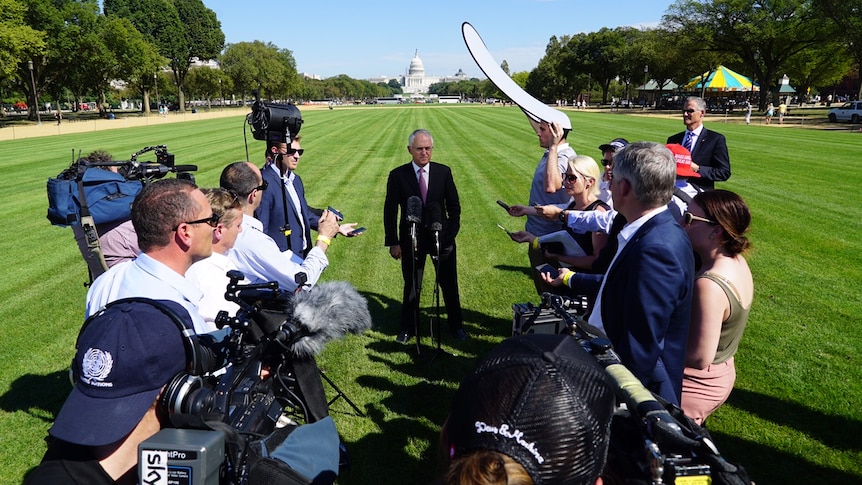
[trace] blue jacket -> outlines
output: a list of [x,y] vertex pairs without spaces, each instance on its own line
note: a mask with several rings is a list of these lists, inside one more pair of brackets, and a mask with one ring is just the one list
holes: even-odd
[[[263,192],[261,204],[254,214],[262,223],[264,232],[274,240],[282,252],[290,248],[294,253],[304,257],[303,248],[303,234],[310,250],[315,244],[311,239],[310,229],[317,229],[319,217],[309,210],[305,197],[304,185],[300,177],[295,173],[293,182],[300,204],[299,210],[293,206],[290,195],[287,191],[282,189],[283,185],[282,180],[272,167],[267,166],[261,169],[263,178],[268,184],[268,188]],[[287,213],[291,232],[289,245],[288,240],[282,229],[285,225],[285,201],[289,209]],[[299,217],[303,218],[305,222],[304,234],[300,223]]]
[[621,360],[647,388],[670,402],[679,405],[690,317],[694,269],[694,259],[691,244],[682,227],[676,222],[668,211],[663,211],[644,223],[622,250],[608,271],[601,301],[593,310],[600,311],[606,332]]

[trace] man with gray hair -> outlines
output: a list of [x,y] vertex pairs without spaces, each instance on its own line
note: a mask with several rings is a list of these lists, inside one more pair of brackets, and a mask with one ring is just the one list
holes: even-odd
[[691,96],[686,99],[682,113],[686,130],[667,138],[667,144],[680,144],[690,152],[692,160],[691,169],[700,175],[699,179],[690,181],[691,183],[706,190],[713,189],[715,182],[728,180],[732,174],[726,140],[722,134],[706,129],[703,125],[703,119],[707,110],[706,103],[703,98]]
[[679,404],[690,315],[694,269],[693,251],[689,240],[681,226],[672,217],[667,206],[672,197],[676,176],[676,165],[673,155],[663,144],[638,141],[629,145],[616,154],[611,189],[615,208],[629,221],[618,234],[619,246],[599,289],[589,323],[602,330],[612,342],[623,363],[648,389],[674,404]]

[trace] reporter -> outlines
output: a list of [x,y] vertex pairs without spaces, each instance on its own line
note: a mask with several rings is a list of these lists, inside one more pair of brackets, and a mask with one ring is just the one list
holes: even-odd
[[694,250],[700,258],[701,266],[695,277],[691,318],[683,377],[681,406],[686,414],[700,424],[730,396],[735,380],[734,356],[745,328],[753,299],[753,277],[743,254],[750,244],[745,234],[752,218],[749,209],[741,197],[727,190],[714,190],[700,193],[694,197],[681,221]]

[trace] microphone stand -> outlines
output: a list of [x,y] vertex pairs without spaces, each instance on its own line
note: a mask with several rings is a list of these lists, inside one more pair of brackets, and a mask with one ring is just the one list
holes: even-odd
[[417,222],[415,219],[411,221],[411,238],[412,242],[411,251],[411,274],[413,290],[415,299],[411,309],[414,329],[414,334],[416,338],[416,349],[417,355],[421,354],[421,340],[419,329],[419,308],[421,293],[419,286],[420,283],[417,272],[417,255],[418,251],[417,230]]
[[435,285],[433,293],[435,299],[436,311],[436,351],[429,361],[429,363],[433,362],[438,355],[451,355],[441,349],[441,338],[442,332],[441,328],[440,293],[440,277],[441,251],[440,246],[439,235],[440,229],[437,227],[440,223],[431,223],[434,228],[435,244],[435,255],[431,256],[435,264]]

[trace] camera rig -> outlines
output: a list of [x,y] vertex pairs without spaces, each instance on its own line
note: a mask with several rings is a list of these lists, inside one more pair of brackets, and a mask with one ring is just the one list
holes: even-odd
[[[371,321],[366,302],[351,285],[341,282],[323,283],[299,294],[281,290],[276,282],[241,284],[245,277],[240,271],[229,271],[225,298],[240,306],[234,315],[220,311],[215,323],[221,330],[228,330],[227,337],[217,343],[199,335],[206,371],[204,375],[180,373],[167,384],[162,394],[160,406],[177,429],[161,431],[159,439],[174,443],[179,451],[187,431],[217,431],[223,438],[224,459],[214,464],[198,464],[205,476],[222,475],[226,484],[246,484],[255,474],[255,450],[261,449],[261,443],[302,424],[323,423],[327,422],[329,406],[322,382],[326,377],[317,366],[313,355],[325,342],[343,336],[346,332],[358,333],[371,326]],[[338,458],[340,467],[349,466],[349,457],[346,450],[336,437],[328,450]],[[217,449],[219,441],[205,436],[195,443],[217,443],[209,446]],[[341,307],[361,307],[354,312],[346,311]],[[212,470],[215,466],[224,468],[218,474]],[[306,315],[310,308],[316,316]]]
[[[610,483],[643,484],[656,485],[667,483],[748,485],[750,482],[744,469],[727,461],[722,457],[707,431],[685,416],[681,409],[654,395],[624,366],[608,338],[599,330],[583,320],[585,301],[583,297],[572,298],[544,292],[540,306],[535,309],[534,315],[550,311],[559,321],[560,333],[570,335],[605,369],[615,386],[619,404],[613,420],[608,461],[609,476],[604,481]],[[516,304],[516,321],[518,309]]]
[[[91,167],[117,167],[119,173],[127,180],[134,181],[139,180],[146,183],[162,178],[170,173],[175,173],[177,178],[184,179],[194,182],[194,178],[192,172],[197,170],[197,165],[175,165],[175,155],[168,152],[166,145],[147,146],[132,154],[127,161],[91,162],[84,159],[79,160],[79,170],[83,171]],[[149,152],[154,152],[156,158],[155,162],[144,162],[138,161],[138,157]]]

